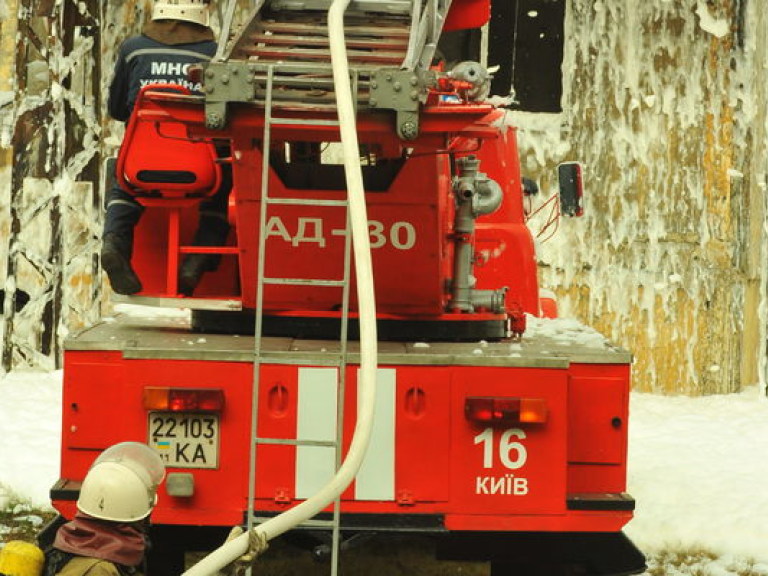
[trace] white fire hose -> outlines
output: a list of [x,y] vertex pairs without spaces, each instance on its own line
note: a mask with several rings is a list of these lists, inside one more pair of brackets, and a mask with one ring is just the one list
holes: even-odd
[[[317,493],[300,504],[253,528],[261,541],[269,541],[319,513],[340,496],[355,477],[361,465],[369,443],[373,421],[377,363],[377,341],[376,314],[368,223],[351,87],[344,32],[344,13],[351,0],[334,0],[328,12],[328,22],[331,57],[345,167],[357,286],[360,339],[360,369],[358,383],[358,412],[353,438],[346,457],[334,477]],[[215,550],[185,572],[183,576],[211,576],[247,552],[249,547],[249,534],[244,533]]]

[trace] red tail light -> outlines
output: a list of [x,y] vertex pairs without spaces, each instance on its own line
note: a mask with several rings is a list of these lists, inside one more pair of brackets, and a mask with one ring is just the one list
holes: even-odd
[[146,387],[143,392],[143,404],[145,409],[150,410],[175,411],[193,411],[216,412],[221,411],[224,406],[224,395],[221,389],[198,389],[155,387]]
[[495,397],[467,397],[465,401],[465,417],[469,420],[482,423],[516,424],[527,423],[544,423],[547,419],[547,410],[546,401],[542,399]]

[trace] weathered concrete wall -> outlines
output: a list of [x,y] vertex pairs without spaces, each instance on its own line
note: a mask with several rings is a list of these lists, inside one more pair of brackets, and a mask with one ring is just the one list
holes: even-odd
[[548,176],[559,161],[580,159],[586,166],[586,214],[582,219],[562,222],[557,236],[540,247],[542,285],[556,289],[564,315],[574,315],[606,333],[635,353],[635,388],[647,391],[696,394],[734,391],[759,381],[764,354],[765,217],[764,204],[766,161],[765,86],[767,82],[765,34],[767,6],[761,2],[718,1],[636,2],[629,0],[570,0],[567,11],[564,74],[563,114],[550,118],[519,116],[526,172],[541,177],[546,191],[554,188]]

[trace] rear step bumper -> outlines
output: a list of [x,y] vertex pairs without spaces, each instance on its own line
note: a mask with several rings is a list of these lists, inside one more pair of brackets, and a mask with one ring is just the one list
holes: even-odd
[[583,494],[569,494],[567,500],[567,510],[590,511],[633,511],[635,508],[635,501],[633,497],[626,493],[587,493]]

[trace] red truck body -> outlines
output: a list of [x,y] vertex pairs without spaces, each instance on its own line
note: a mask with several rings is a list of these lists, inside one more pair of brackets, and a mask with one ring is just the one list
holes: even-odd
[[[341,528],[346,532],[424,532],[448,541],[444,556],[490,561],[495,573],[541,560],[580,566],[589,574],[632,574],[644,569],[643,558],[620,530],[631,518],[635,502],[626,492],[630,353],[610,344],[582,342],[556,330],[526,329],[526,323],[543,316],[533,238],[527,226],[515,128],[506,125],[504,111],[457,96],[450,83],[433,89],[420,112],[419,134],[405,141],[393,129],[391,112],[363,110],[357,119],[365,185],[380,335],[375,419],[371,446],[358,476],[341,497]],[[160,189],[139,198],[147,208],[136,235],[134,263],[145,289],[130,301],[193,308],[191,323],[169,315],[122,315],[69,337],[65,349],[61,479],[52,490],[53,504],[65,518],[73,516],[80,481],[98,452],[117,442],[145,441],[166,459],[168,476],[152,518],[162,544],[178,548],[178,531],[241,525],[248,513],[251,445],[256,442],[254,515],[272,517],[314,494],[334,474],[337,427],[345,451],[353,434],[357,411],[358,343],[351,341],[340,369],[341,344],[332,338],[343,316],[341,290],[296,283],[278,286],[259,283],[260,234],[265,234],[264,277],[334,280],[343,276],[347,213],[328,201],[343,202],[346,196],[343,165],[331,152],[340,137],[333,110],[284,110],[268,120],[263,107],[231,105],[225,130],[208,128],[201,97],[143,90],[131,122],[143,123],[124,144],[118,164],[125,167],[130,150],[159,151],[180,139],[204,146],[227,142],[234,179],[230,202],[231,233],[226,247],[192,247],[200,196]],[[192,298],[180,297],[175,273],[185,253],[221,253],[222,266],[206,275]],[[474,186],[502,195],[498,207],[471,213],[476,222],[467,230],[462,206]],[[451,26],[465,18],[487,20],[488,2],[457,2]],[[471,248],[467,286],[469,304],[458,305],[458,252]],[[256,350],[252,324],[260,287],[265,325]],[[259,225],[265,187],[274,201],[264,222]],[[350,306],[351,335],[354,339],[356,305],[353,282]],[[256,439],[250,427],[256,409]],[[310,438],[318,445],[295,445]]]

